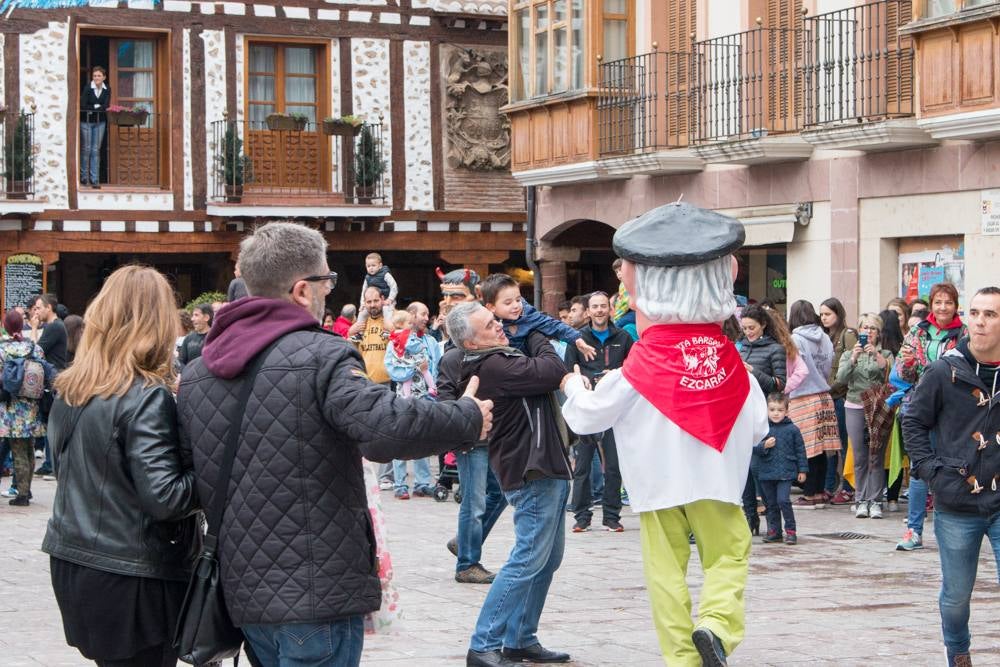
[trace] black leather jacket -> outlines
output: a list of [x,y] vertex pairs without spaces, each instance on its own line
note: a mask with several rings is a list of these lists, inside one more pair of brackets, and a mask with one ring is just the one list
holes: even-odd
[[145,387],[138,380],[123,396],[106,399],[95,397],[84,407],[66,443],[66,436],[77,410],[56,399],[49,419],[49,437],[59,481],[42,550],[54,557],[111,573],[183,581],[187,580],[201,542],[196,511],[198,504],[190,451],[182,451],[178,434],[175,401],[169,390],[162,386]]

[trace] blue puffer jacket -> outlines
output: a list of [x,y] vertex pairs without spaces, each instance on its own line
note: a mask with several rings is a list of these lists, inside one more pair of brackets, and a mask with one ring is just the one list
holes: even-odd
[[752,469],[758,480],[794,480],[798,473],[808,473],[809,469],[803,438],[799,430],[787,416],[782,422],[776,424],[771,422],[768,434],[763,440],[774,437],[776,442],[773,448],[765,448],[763,441],[754,446],[752,461]]

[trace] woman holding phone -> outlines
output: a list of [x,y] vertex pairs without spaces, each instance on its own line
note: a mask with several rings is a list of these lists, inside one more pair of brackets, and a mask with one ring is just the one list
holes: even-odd
[[845,420],[854,458],[856,518],[882,519],[882,491],[885,485],[885,470],[882,464],[870,465],[869,454],[871,448],[880,449],[879,443],[869,443],[868,430],[861,396],[867,389],[885,382],[893,361],[892,353],[882,348],[880,342],[883,323],[878,315],[867,313],[862,315],[858,328],[858,341],[853,348],[842,353],[838,369],[837,380],[847,386],[845,404]]

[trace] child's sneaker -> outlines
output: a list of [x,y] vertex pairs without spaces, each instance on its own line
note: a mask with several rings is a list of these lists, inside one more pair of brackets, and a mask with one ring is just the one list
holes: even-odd
[[921,535],[917,534],[914,530],[908,529],[904,535],[902,540],[896,545],[896,550],[905,551],[910,551],[923,548],[922,539]]
[[899,506],[898,501],[888,501],[888,511],[891,512],[899,512]]
[[395,498],[401,500],[406,500],[410,499],[410,495],[406,489],[400,489],[395,492]]
[[792,545],[797,544],[797,535],[795,530],[786,530],[786,534],[784,540],[785,544]]
[[768,530],[767,534],[762,538],[762,543],[768,544],[771,543],[780,543],[782,540],[782,535],[776,530]]

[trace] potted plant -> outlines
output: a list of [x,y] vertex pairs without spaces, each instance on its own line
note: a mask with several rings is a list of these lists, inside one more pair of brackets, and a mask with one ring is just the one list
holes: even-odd
[[352,115],[348,115],[337,118],[328,117],[323,120],[322,127],[323,133],[327,135],[354,136],[358,135],[361,131],[364,122],[362,118]]
[[128,107],[117,105],[110,105],[106,111],[107,119],[110,124],[118,126],[140,126],[145,124],[149,114],[148,110],[139,104],[133,107]]
[[34,169],[32,128],[28,114],[21,112],[18,116],[12,132],[4,145],[4,170],[3,175],[6,180],[7,197],[11,199],[26,199]]
[[295,113],[291,114],[277,113],[271,113],[266,118],[266,123],[269,130],[276,131],[304,131],[308,122],[308,115]]
[[373,134],[371,125],[363,125],[355,147],[354,173],[357,199],[359,203],[370,203],[377,189],[376,187],[386,167],[386,162],[382,157],[380,140]]
[[252,180],[252,162],[249,157],[243,154],[243,142],[238,133],[236,123],[228,123],[226,131],[223,137],[220,153],[216,156],[217,166],[217,176],[224,185],[225,199],[226,203],[240,203],[244,184]]

